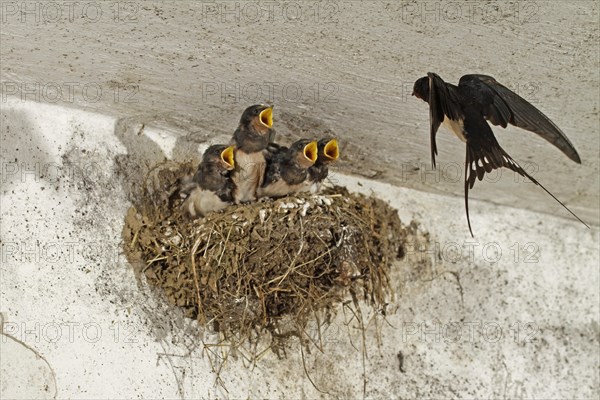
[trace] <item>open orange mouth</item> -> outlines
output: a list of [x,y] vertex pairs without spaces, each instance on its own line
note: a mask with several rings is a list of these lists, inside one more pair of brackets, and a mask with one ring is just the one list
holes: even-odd
[[324,152],[325,156],[332,160],[337,160],[339,157],[339,150],[338,143],[336,139],[332,139],[326,144],[324,148]]
[[317,159],[318,151],[317,141],[312,141],[304,147],[304,155],[307,159],[313,163],[315,163]]
[[272,128],[273,124],[273,111],[272,107],[268,107],[261,112],[259,116],[259,119],[262,124],[268,128]]
[[221,152],[221,158],[224,163],[231,169],[235,169],[234,152],[234,146],[230,146]]

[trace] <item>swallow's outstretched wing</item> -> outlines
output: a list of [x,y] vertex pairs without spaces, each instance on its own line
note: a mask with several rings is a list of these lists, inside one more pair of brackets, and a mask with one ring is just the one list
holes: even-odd
[[[464,185],[466,214],[469,228],[471,235],[473,236],[469,215],[468,200],[468,191],[473,188],[476,179],[481,181],[485,174],[502,167],[507,168],[527,178],[540,187],[570,213],[582,223],[589,228],[590,227],[575,214],[534,178],[524,171],[520,165],[502,149],[494,136],[492,130],[483,120],[482,123],[468,124],[464,127],[467,133],[466,159],[465,172],[465,181]],[[468,133],[476,132],[472,134]]]
[[437,131],[446,117],[455,121],[459,121],[463,119],[463,115],[459,100],[459,95],[456,86],[446,83],[436,73],[428,72],[429,84],[429,97],[428,102],[430,109],[430,135],[431,153],[432,167],[435,168],[435,156],[437,155],[436,136]]
[[537,134],[558,148],[573,161],[581,163],[580,157],[573,145],[561,129],[553,123],[550,119],[534,106],[521,97],[498,82],[492,76],[472,74],[461,77],[458,87],[463,95],[480,104],[484,113],[484,117],[495,125],[506,127],[508,123]]

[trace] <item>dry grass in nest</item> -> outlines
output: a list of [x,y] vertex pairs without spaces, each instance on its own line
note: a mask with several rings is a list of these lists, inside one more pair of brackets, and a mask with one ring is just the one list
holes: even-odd
[[392,263],[398,256],[405,233],[396,210],[377,198],[350,193],[345,188],[335,187],[319,195],[304,194],[232,207],[196,221],[185,220],[179,210],[181,200],[172,195],[178,178],[193,171],[193,165],[172,163],[162,164],[150,174],[142,190],[141,202],[128,211],[124,232],[125,245],[131,260],[141,259],[144,266],[142,270],[150,284],[161,288],[169,302],[182,308],[187,316],[209,325],[222,334],[222,338],[232,345],[259,338],[263,332],[270,332],[275,348],[280,348],[287,337],[296,336],[302,341],[307,324],[318,314],[329,316],[345,298],[351,297],[355,304],[362,300],[378,311],[384,310],[391,295],[388,273]]

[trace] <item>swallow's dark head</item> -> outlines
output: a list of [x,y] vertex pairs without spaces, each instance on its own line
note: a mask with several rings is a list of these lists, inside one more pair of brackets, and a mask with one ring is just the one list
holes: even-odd
[[339,158],[339,148],[338,143],[336,139],[328,138],[323,138],[318,141],[318,160],[320,164],[334,162]]
[[429,77],[425,76],[417,80],[414,85],[412,95],[423,100],[423,101],[428,102],[429,98]]
[[202,163],[212,163],[216,165],[225,170],[232,170],[235,168],[234,153],[234,146],[230,146],[217,144],[209,147],[204,153],[202,159]]
[[244,111],[240,120],[240,125],[246,128],[252,129],[261,134],[265,134],[269,133],[273,125],[273,107],[271,106],[259,104],[260,105],[254,105],[249,107]]
[[238,127],[234,134],[233,138],[238,148],[246,152],[251,153],[264,150],[268,144],[273,132],[273,110],[272,106],[264,105],[254,105],[247,108],[243,113]]
[[312,166],[316,162],[318,155],[318,146],[316,141],[311,141],[307,139],[301,139],[290,145],[289,153],[294,161],[301,167],[306,169]]

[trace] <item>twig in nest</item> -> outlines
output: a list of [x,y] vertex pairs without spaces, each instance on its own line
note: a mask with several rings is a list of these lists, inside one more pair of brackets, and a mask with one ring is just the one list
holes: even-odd
[[[282,276],[277,284],[279,286],[286,279],[289,274],[289,273],[295,269],[294,265],[298,257],[301,253],[303,249],[304,245],[304,232],[302,219],[300,219],[301,238],[300,247],[285,274]],[[270,284],[279,278],[275,278],[266,283]]]
[[[203,323],[206,319],[205,317],[200,294],[199,281],[196,268],[195,257],[196,253],[201,242],[201,238],[197,238],[195,242],[191,252],[191,262],[193,274],[197,297],[198,305],[198,314],[199,322]],[[210,240],[212,233],[212,229],[208,237],[206,249],[208,248],[208,244]]]
[[300,346],[302,358],[303,368],[306,375],[309,380],[315,389],[321,393],[327,394],[330,395],[330,393],[326,391],[324,391],[317,387],[313,380],[308,372],[305,361],[305,357],[303,347],[301,344]]

